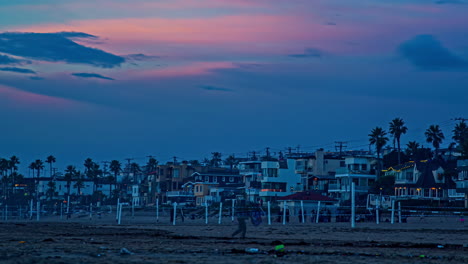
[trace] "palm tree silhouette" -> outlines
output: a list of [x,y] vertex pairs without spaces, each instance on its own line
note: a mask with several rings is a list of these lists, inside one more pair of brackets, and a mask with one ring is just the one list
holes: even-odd
[[56,158],[53,156],[51,155],[47,157],[45,162],[48,163],[49,163],[50,169],[50,176],[52,179],[53,174],[52,176],[52,164],[56,162]]
[[435,149],[435,156],[437,156],[440,145],[445,138],[443,133],[440,128],[439,125],[432,125],[425,131],[426,140],[428,143],[432,143],[432,144]]
[[458,122],[455,127],[452,132],[453,132],[453,140],[455,140],[459,145],[463,145],[466,140],[467,142],[468,138],[468,128],[467,124],[463,121]]
[[416,141],[411,141],[409,142],[408,142],[406,146],[407,146],[407,153],[413,160],[420,146]]
[[76,173],[77,173],[76,170],[75,166],[71,165],[68,165],[66,168],[65,172],[64,179],[67,183],[67,195],[71,195],[70,194],[71,183],[75,177]]
[[402,134],[406,134],[406,133],[408,129],[405,125],[404,121],[400,118],[395,118],[388,124],[390,125],[389,132],[397,143],[398,151],[398,164],[402,163],[401,162],[400,155],[401,150],[400,145],[400,139]]
[[369,141],[371,145],[375,145],[376,150],[377,154],[379,168],[378,169],[378,176],[380,176],[381,167],[380,154],[383,148],[386,144],[388,140],[387,136],[386,138],[387,133],[380,127],[375,127],[368,136],[369,136]]

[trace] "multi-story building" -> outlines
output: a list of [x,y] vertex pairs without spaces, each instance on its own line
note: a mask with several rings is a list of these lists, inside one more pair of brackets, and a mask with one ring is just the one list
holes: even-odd
[[261,163],[262,175],[260,180],[261,184],[261,188],[259,192],[259,197],[265,201],[276,200],[277,197],[282,197],[303,190],[303,187],[301,183],[301,176],[295,173],[295,166],[296,162],[295,159],[289,159],[284,160],[276,161],[262,161]]
[[396,166],[390,168],[386,171],[386,175],[395,175],[395,196],[401,198],[430,199],[445,199],[449,198],[451,190],[455,190],[455,185],[450,177],[446,177],[441,163],[436,160],[425,160],[421,161],[412,161]]
[[457,166],[458,176],[455,182],[456,184],[456,192],[462,194],[463,194],[463,196],[465,208],[468,208],[468,160],[458,160],[457,162]]
[[328,188],[328,192],[331,197],[336,198],[342,201],[350,200],[351,196],[351,183],[355,182],[355,191],[356,195],[364,194],[368,193],[369,188],[375,183],[376,178],[374,166],[376,159],[371,156],[349,156],[344,158],[346,167],[341,167],[336,170],[335,179],[330,181]]
[[336,169],[346,167],[344,158],[339,153],[331,152],[325,152],[322,150],[317,150],[314,154],[308,155],[302,155],[296,158],[296,173],[301,175],[301,183],[304,187],[304,190],[309,190],[326,194],[328,190],[329,181],[335,179]]
[[261,182],[260,180],[262,176],[262,161],[243,161],[245,162],[240,162],[238,166],[239,170],[239,174],[240,174],[243,180],[246,195],[246,199],[251,202],[256,202],[259,197],[259,192],[261,188]]

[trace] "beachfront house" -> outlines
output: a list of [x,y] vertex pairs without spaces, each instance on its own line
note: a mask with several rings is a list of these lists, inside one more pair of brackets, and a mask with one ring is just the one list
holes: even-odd
[[367,194],[371,186],[375,183],[376,177],[374,167],[376,163],[376,159],[372,156],[363,155],[359,156],[351,156],[345,157],[345,167],[341,167],[336,170],[335,179],[330,181],[328,189],[329,196],[343,201],[350,200],[351,196],[351,185],[353,181],[355,184],[355,190],[356,196]]

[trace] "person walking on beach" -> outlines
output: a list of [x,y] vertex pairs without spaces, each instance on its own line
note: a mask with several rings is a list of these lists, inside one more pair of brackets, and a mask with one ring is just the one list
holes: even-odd
[[232,237],[234,237],[238,234],[240,233],[241,234],[241,238],[244,239],[246,234],[247,229],[246,225],[246,221],[250,218],[249,217],[242,215],[238,215],[240,216],[237,216],[238,225],[238,229],[232,234]]

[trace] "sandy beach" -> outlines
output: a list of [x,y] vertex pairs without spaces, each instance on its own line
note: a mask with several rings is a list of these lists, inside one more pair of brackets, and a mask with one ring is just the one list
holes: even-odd
[[[264,221],[260,226],[253,226],[249,223],[247,227],[247,235],[245,239],[231,238],[232,232],[237,229],[237,223],[229,217],[224,218],[220,225],[213,217],[207,225],[203,219],[178,221],[174,227],[164,216],[157,223],[154,217],[135,217],[127,216],[121,225],[117,225],[112,214],[100,218],[76,217],[69,219],[45,218],[39,222],[30,221],[0,222],[0,263],[175,263],[362,263],[468,263],[468,227],[453,219],[434,218],[418,219],[408,219],[408,223],[392,224],[385,222],[378,225],[374,223],[357,223],[355,229],[351,228],[349,223],[301,223],[293,222],[286,225],[274,221],[271,226]],[[285,256],[277,255],[272,244],[277,239],[285,245]],[[245,251],[252,248],[259,252],[250,253]]]

